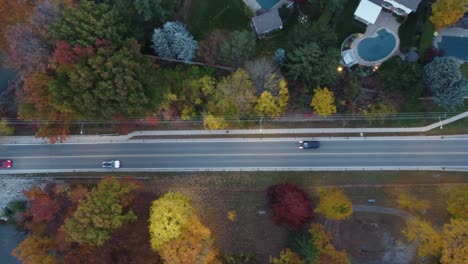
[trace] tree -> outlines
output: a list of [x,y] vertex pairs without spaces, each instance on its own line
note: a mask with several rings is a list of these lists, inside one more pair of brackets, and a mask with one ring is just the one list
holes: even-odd
[[274,117],[278,117],[282,111],[281,110],[275,103],[275,102],[274,98],[270,92],[266,91],[261,94],[262,95],[258,98],[256,106],[255,107],[256,112],[261,116]]
[[270,263],[273,264],[305,264],[304,262],[297,253],[294,252],[289,249],[284,249],[286,250],[281,251],[279,258],[274,258],[270,257]]
[[121,44],[129,35],[129,30],[123,22],[123,18],[119,14],[115,8],[105,3],[96,4],[95,1],[81,1],[78,7],[71,7],[67,8],[63,15],[49,27],[52,37],[56,40],[61,40],[66,41],[72,45],[78,45],[85,46],[94,45],[96,39],[107,39],[113,44]]
[[440,260],[442,264],[461,264],[468,263],[468,220],[464,219],[452,219],[450,223],[444,225],[443,231],[444,239],[443,247],[442,251],[441,260]]
[[218,60],[219,54],[219,50],[221,45],[226,38],[227,34],[224,30],[216,29],[210,33],[207,39],[200,41],[199,46],[197,50],[197,56],[203,59],[207,64],[212,65],[216,64]]
[[18,258],[22,263],[27,264],[35,264],[39,263],[46,264],[54,264],[58,262],[54,255],[50,254],[50,251],[54,249],[54,243],[52,239],[46,237],[42,237],[34,235],[29,235],[18,247],[13,250],[12,255]]
[[317,262],[319,264],[326,264],[330,263],[339,264],[351,264],[350,260],[348,259],[347,254],[344,250],[338,251],[331,243],[332,238],[331,233],[327,231],[323,225],[317,223],[313,223],[310,228],[309,232],[312,236],[311,242],[312,246],[318,250],[319,256]]
[[436,57],[433,61],[424,67],[424,77],[425,81],[432,91],[434,101],[441,106],[448,110],[453,110],[458,106],[463,105],[463,97],[468,94],[468,82],[462,75],[460,71],[460,62],[456,59],[452,57]]
[[337,36],[334,32],[334,30],[328,26],[320,23],[315,22],[299,23],[294,27],[289,37],[290,41],[290,49],[288,50],[293,50],[297,48],[303,47],[309,43],[316,43],[321,49],[325,50],[329,47],[336,45],[338,41]]
[[454,25],[455,23],[463,17],[464,13],[468,11],[468,0],[437,0],[432,6],[432,14],[429,19],[435,26],[436,30],[438,30],[445,27]]
[[188,31],[184,25],[180,22],[166,22],[162,28],[158,28],[154,30],[153,39],[153,48],[159,57],[165,58],[183,60],[187,62],[191,61],[195,56],[195,52],[198,46],[198,42],[194,40],[192,35]]
[[30,204],[30,210],[32,214],[33,220],[35,222],[49,222],[56,217],[56,215],[59,211],[61,209],[61,205],[58,200],[53,197],[46,192],[36,187],[34,187],[31,189],[23,192],[25,196],[28,200]]
[[6,136],[13,135],[14,133],[14,128],[9,125],[7,120],[3,119],[1,120],[0,121],[0,136]]
[[292,184],[286,183],[284,184],[280,184],[269,187],[267,192],[270,208],[273,210],[274,214],[272,218],[275,223],[286,227],[295,230],[299,229],[303,224],[312,218],[311,202],[308,198],[306,193],[298,187]]
[[138,45],[133,41],[125,44],[122,48],[118,49],[111,46],[105,46],[97,48],[96,55],[85,59],[71,68],[62,66],[57,69],[57,76],[55,80],[49,83],[48,90],[53,99],[52,106],[63,112],[72,113],[83,118],[111,118],[116,116],[131,117],[140,116],[159,105],[162,98],[163,90],[154,88],[153,77],[154,73],[149,61],[141,56]]
[[239,67],[247,59],[251,57],[255,54],[256,50],[256,36],[251,31],[244,30],[240,31],[234,31],[231,33],[229,38],[224,41],[221,45],[220,50],[220,56],[222,61],[227,64],[232,66]]
[[73,216],[65,221],[64,230],[74,242],[87,243],[96,246],[101,246],[109,239],[112,232],[128,222],[136,221],[137,217],[132,210],[127,210],[129,197],[132,191],[136,190],[137,186],[133,183],[129,182],[120,182],[114,178],[105,178],[87,194],[85,199],[80,202],[76,211]]
[[321,88],[319,87],[314,90],[314,95],[313,97],[310,105],[313,109],[316,114],[323,116],[327,116],[336,113],[336,109],[335,100],[333,93],[334,92],[329,91],[327,87]]
[[318,188],[317,190],[320,199],[319,203],[314,211],[323,215],[328,219],[338,220],[345,219],[353,213],[352,204],[349,198],[340,190],[336,188]]
[[[422,70],[419,64],[415,63],[407,62],[403,61],[400,57],[397,56],[392,58],[384,63],[382,65],[377,72],[376,76],[378,79],[383,90],[388,92],[401,91],[403,95],[407,96],[412,99],[420,97],[423,88],[422,83]],[[399,82],[395,82],[396,79]]]
[[406,209],[414,213],[423,213],[428,209],[431,207],[430,201],[426,200],[423,200],[411,194],[406,190],[399,189],[395,191],[395,192],[397,199],[397,203],[398,207],[402,209]]
[[160,251],[160,254],[165,263],[172,263],[187,264],[198,263],[209,264],[220,263],[217,259],[218,251],[214,246],[214,241],[211,236],[211,231],[201,223],[197,216],[192,216],[190,220],[186,223],[186,227],[180,237],[181,238],[174,239],[165,244]]
[[286,58],[286,51],[284,49],[280,48],[278,48],[275,52],[272,60],[274,64],[274,65],[278,66],[282,66]]
[[468,186],[457,186],[457,187],[450,191],[448,200],[447,201],[447,209],[450,214],[451,214],[453,218],[458,219],[468,219]]
[[419,241],[418,253],[418,257],[423,257],[427,255],[440,256],[443,245],[443,240],[441,236],[432,226],[430,222],[416,218],[411,218],[407,220],[407,224],[406,228],[402,231],[403,235],[411,242],[417,240]]
[[327,8],[331,11],[333,11],[333,12],[343,8],[346,3],[349,0],[308,0],[309,2],[310,3],[319,7],[322,8],[322,9],[326,7]]
[[52,55],[52,61],[56,63],[61,65],[66,64],[74,64],[80,61],[81,59],[95,55],[93,47],[89,46],[84,47],[80,45],[75,45],[73,46],[69,43],[65,41],[60,40],[56,42],[56,46]]
[[5,38],[5,33],[8,27],[13,25],[25,23],[28,19],[33,10],[33,6],[27,1],[6,0],[0,2],[0,51],[6,49],[7,42]]
[[233,117],[237,118],[243,116],[247,116],[253,112],[253,104],[256,100],[255,93],[255,88],[246,71],[242,69],[239,69],[232,74],[222,79],[218,82],[217,87],[218,92],[213,99],[215,103],[213,107],[215,109],[209,109],[209,112],[214,114],[216,116]]
[[286,73],[289,78],[303,82],[306,86],[313,87],[324,85],[333,84],[339,76],[336,68],[339,62],[339,54],[338,50],[331,48],[322,50],[317,44],[312,42],[288,52],[287,59],[285,65]]
[[186,227],[186,223],[190,220],[193,215],[193,209],[188,198],[180,193],[169,192],[164,195],[155,201],[153,203],[150,209],[150,222],[149,229],[151,240],[150,238],[151,245],[153,249],[159,251],[170,241],[181,237]]
[[203,124],[204,124],[205,129],[212,130],[219,130],[224,129],[228,127],[228,123],[221,117],[215,117],[215,116],[211,114],[208,114],[204,116]]
[[135,7],[140,15],[142,15],[145,21],[154,21],[158,23],[164,23],[168,18],[172,17],[179,8],[182,2],[181,0],[135,0],[134,3]]
[[245,68],[256,87],[256,94],[261,95],[266,89],[267,82],[271,83],[274,87],[274,83],[278,83],[282,76],[274,72],[278,69],[273,65],[273,61],[266,57],[260,57],[245,63]]

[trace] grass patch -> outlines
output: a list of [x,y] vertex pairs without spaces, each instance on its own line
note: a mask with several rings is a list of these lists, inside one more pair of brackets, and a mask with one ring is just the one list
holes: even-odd
[[433,36],[435,28],[431,21],[427,18],[424,26],[423,33],[422,33],[419,45],[419,52],[421,55],[424,54],[425,51],[433,45]]
[[400,40],[400,50],[403,50],[416,46],[417,43],[416,38],[416,34],[418,17],[417,13],[412,12],[407,18],[407,19],[404,24],[399,27],[399,31],[398,32]]
[[460,68],[460,70],[463,76],[467,79],[468,79],[468,64],[464,63],[466,64],[462,64]]
[[365,33],[365,27],[361,27],[356,24],[358,22],[354,20],[354,13],[359,3],[359,0],[349,0],[340,14],[336,14],[334,19],[335,27],[335,31],[338,37],[339,44],[349,36],[354,33]]
[[213,29],[218,28],[233,30],[248,29],[248,24],[250,20],[250,11],[246,5],[240,0],[193,0],[190,9],[190,14],[187,20],[187,26],[192,34],[199,39],[205,38]]

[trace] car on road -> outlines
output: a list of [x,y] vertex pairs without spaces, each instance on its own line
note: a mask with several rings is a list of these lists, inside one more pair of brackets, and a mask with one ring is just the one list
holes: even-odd
[[4,160],[0,160],[0,168],[11,168],[13,164],[12,161],[13,160],[6,159]]
[[102,162],[102,167],[105,168],[120,168],[121,165],[119,160],[113,160],[109,161],[106,161]]
[[307,149],[311,148],[316,149],[320,147],[320,142],[318,141],[299,141],[299,149]]

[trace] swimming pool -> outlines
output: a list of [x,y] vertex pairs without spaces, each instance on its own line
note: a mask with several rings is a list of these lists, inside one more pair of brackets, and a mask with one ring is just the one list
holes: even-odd
[[446,36],[442,36],[442,41],[438,44],[438,48],[445,51],[447,57],[448,56],[452,56],[460,59],[466,61],[468,61],[468,38],[466,37]]
[[377,31],[377,35],[373,36],[367,37],[360,41],[357,48],[358,53],[361,58],[367,61],[377,61],[382,59],[388,56],[395,49],[396,45],[396,39],[394,35],[389,32],[385,29],[381,29]]
[[262,7],[262,9],[269,11],[273,6],[277,4],[280,0],[256,0],[258,4]]

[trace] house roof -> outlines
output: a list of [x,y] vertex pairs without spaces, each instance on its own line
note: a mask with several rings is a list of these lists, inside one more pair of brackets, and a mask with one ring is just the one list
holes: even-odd
[[[405,6],[415,12],[417,10],[419,3],[420,5],[421,0],[391,0],[397,3]],[[383,0],[369,0],[372,2],[380,6],[385,1]],[[391,1],[387,1],[390,2],[391,4]]]
[[468,12],[466,12],[462,18],[455,24],[456,27],[465,28],[463,29],[468,29]]
[[371,24],[375,23],[382,9],[382,7],[370,1],[366,0],[361,0],[354,14],[355,15]]
[[277,9],[275,9],[271,11],[258,16],[253,17],[252,20],[255,30],[258,35],[267,33],[273,30],[277,29],[281,29],[283,25]]

